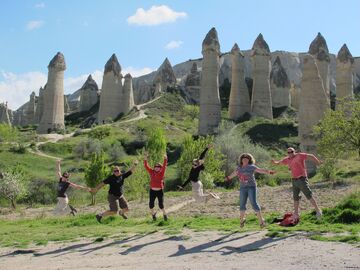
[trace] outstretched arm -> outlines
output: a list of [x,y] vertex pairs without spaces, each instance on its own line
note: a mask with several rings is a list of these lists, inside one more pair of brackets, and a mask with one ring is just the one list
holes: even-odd
[[226,182],[227,181],[231,181],[231,179],[235,177],[237,175],[237,171],[236,170],[228,176],[225,177]]
[[182,189],[191,181],[191,180],[189,177],[181,186],[177,186]]
[[106,185],[102,182],[99,184],[97,184],[99,185],[94,188],[90,190],[92,191],[90,192],[94,193],[98,192],[98,190],[102,188],[102,187]]
[[58,178],[61,178],[62,177],[61,170],[61,162],[62,161],[58,160],[56,162],[56,173]]
[[148,157],[148,152],[145,152],[144,157],[144,166],[146,170],[150,173],[152,172],[152,168],[150,167],[149,166],[147,161]]
[[139,162],[137,161],[139,160],[136,160],[134,161],[132,166],[129,170],[133,173],[137,166]]
[[76,183],[69,182],[70,186],[77,189],[81,189],[91,192],[91,188],[85,187],[80,185],[74,184]]
[[168,158],[166,154],[164,154],[163,168],[164,170],[166,168],[167,164]]
[[254,170],[256,171],[255,172],[262,174],[271,174],[271,175],[276,173],[274,172],[276,171],[264,169],[258,168]]
[[315,155],[311,154],[307,154],[307,159],[309,159],[315,162],[316,165],[321,165],[322,163],[322,161],[318,159]]

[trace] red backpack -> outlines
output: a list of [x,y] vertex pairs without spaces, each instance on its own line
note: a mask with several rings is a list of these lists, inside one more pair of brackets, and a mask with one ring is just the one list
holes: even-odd
[[299,222],[299,218],[295,218],[293,213],[289,212],[284,215],[282,220],[280,221],[279,225],[282,226],[288,227],[297,225]]

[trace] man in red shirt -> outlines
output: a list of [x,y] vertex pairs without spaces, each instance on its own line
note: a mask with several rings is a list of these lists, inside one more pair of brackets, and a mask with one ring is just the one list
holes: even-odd
[[299,207],[301,195],[299,197],[300,191],[304,194],[316,210],[316,215],[319,220],[322,216],[322,212],[313,196],[312,197],[312,192],[309,186],[306,167],[305,162],[308,159],[313,161],[316,165],[320,165],[322,163],[315,155],[306,153],[296,153],[294,148],[290,147],[287,150],[288,156],[278,161],[272,160],[272,163],[278,165],[280,164],[288,166],[291,172],[292,176],[293,197],[294,201],[294,215],[297,219],[299,216]]
[[159,163],[155,164],[154,168],[149,167],[147,160],[148,156],[148,154],[146,151],[144,158],[144,166],[145,168],[148,172],[150,176],[150,187],[149,202],[149,206],[153,220],[156,221],[156,212],[154,208],[156,197],[158,200],[159,207],[162,211],[164,220],[167,221],[167,215],[164,206],[164,178],[165,172],[167,165],[167,156],[165,153],[163,164]]

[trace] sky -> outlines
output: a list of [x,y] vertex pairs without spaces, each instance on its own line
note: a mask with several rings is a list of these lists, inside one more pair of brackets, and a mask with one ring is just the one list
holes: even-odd
[[32,90],[36,93],[47,82],[47,66],[58,50],[64,54],[67,66],[64,83],[65,94],[72,93],[81,87],[88,75],[92,74],[100,88],[105,62],[115,53],[122,68],[122,74],[130,73],[134,77],[156,70],[167,56],[172,65],[201,57],[201,44],[208,31],[214,26],[217,30],[222,52],[230,51],[235,41],[242,50],[250,49],[258,34],[262,33],[269,46],[271,51],[282,50],[294,52],[306,52],[319,31],[325,37],[330,52],[336,54],[345,42],[353,56],[360,56],[360,1],[356,0],[217,0],[174,0],[170,1],[126,0],[0,0],[0,103],[7,101],[10,109],[16,109],[29,100]]

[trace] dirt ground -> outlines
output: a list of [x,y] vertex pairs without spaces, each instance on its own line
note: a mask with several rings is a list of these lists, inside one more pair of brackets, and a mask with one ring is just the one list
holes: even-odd
[[192,269],[254,269],[258,270],[275,269],[298,270],[309,269],[325,269],[329,270],[352,269],[360,269],[360,257],[359,248],[343,243],[322,242],[310,240],[299,234],[292,235],[281,238],[267,238],[264,231],[248,233],[231,233],[224,234],[217,232],[195,232],[184,230],[180,236],[168,236],[159,232],[145,235],[135,235],[117,240],[113,240],[97,243],[85,241],[68,244],[51,243],[45,247],[37,247],[25,250],[16,250],[9,248],[0,248],[0,270],[15,270],[35,269],[39,270],[66,269],[129,269],[133,270],[142,269],[152,270],[165,269],[179,270]]

